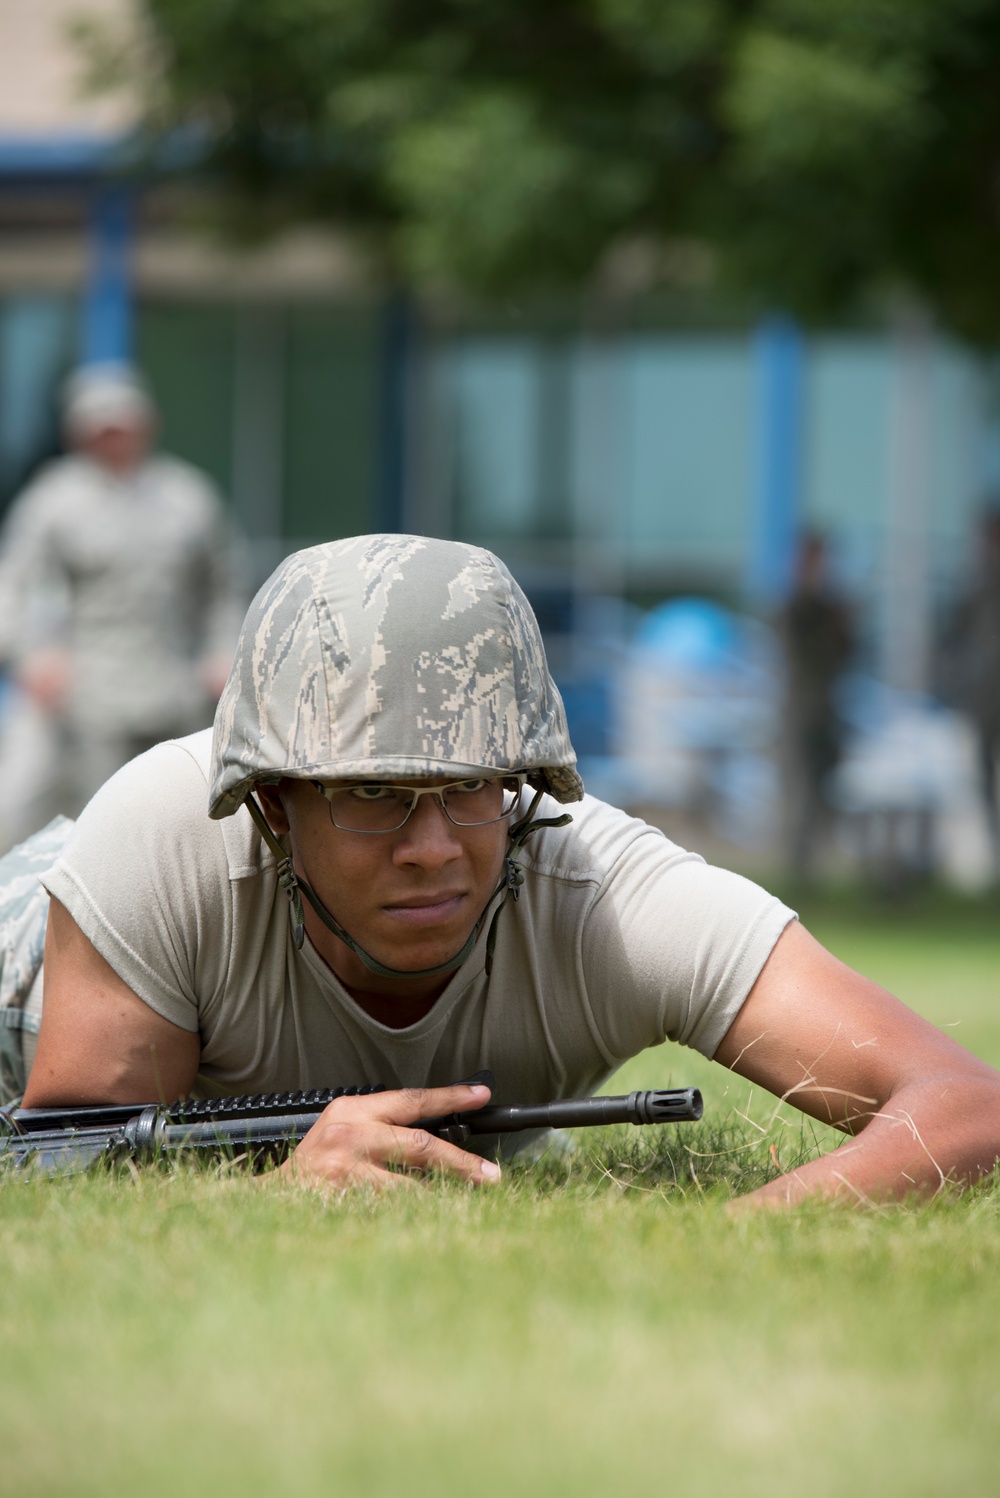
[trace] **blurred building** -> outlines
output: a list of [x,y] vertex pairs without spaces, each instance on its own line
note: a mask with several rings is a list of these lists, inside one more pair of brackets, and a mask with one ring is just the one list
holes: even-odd
[[165,417],[165,444],[214,476],[255,545],[261,575],[289,546],[382,526],[457,535],[495,547],[520,571],[554,634],[569,633],[580,600],[610,595],[646,602],[695,591],[771,609],[787,587],[795,533],[812,526],[835,538],[838,574],[860,601],[870,663],[898,687],[924,685],[935,608],[955,592],[964,569],[976,504],[998,445],[987,370],[971,353],[910,324],[804,334],[780,319],[752,325],[691,293],[676,301],[634,298],[598,320],[587,306],[504,310],[493,317],[422,315],[378,290],[335,234],[307,228],[249,254],[199,236],[188,227],[176,175],[154,186],[128,174],[133,109],[127,99],[83,99],[67,21],[83,13],[127,14],[127,0],[5,0],[0,51],[0,507],[55,444],[54,393],[63,372],[79,358],[130,355],[146,371]]
[[0,510],[40,460],[56,450],[56,393],[63,374],[80,360],[130,358],[145,370],[162,409],[166,445],[208,472],[232,500],[258,552],[258,571],[265,573],[294,537],[307,539],[370,528],[387,480],[379,468],[387,366],[394,362],[393,318],[333,234],[302,230],[251,255],[235,251],[185,227],[190,208],[176,171],[154,185],[136,176],[132,138],[135,107],[127,97],[95,100],[83,93],[81,57],[71,27],[83,17],[127,22],[129,0],[7,0],[0,15]]

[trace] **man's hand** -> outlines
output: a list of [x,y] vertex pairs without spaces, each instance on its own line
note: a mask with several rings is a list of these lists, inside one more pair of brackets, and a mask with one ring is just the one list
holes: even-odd
[[69,652],[59,646],[37,651],[24,660],[18,670],[17,677],[19,684],[29,697],[45,712],[55,712],[61,708],[69,694],[73,678],[72,660]]
[[197,666],[198,678],[207,695],[213,703],[217,703],[227,682],[232,664],[232,651],[213,654],[202,659]]
[[490,1099],[489,1087],[466,1084],[440,1088],[406,1090],[335,1099],[277,1173],[299,1183],[342,1190],[365,1184],[378,1190],[410,1184],[410,1172],[448,1174],[477,1185],[494,1183],[501,1177],[498,1166],[413,1126],[421,1120],[483,1107]]

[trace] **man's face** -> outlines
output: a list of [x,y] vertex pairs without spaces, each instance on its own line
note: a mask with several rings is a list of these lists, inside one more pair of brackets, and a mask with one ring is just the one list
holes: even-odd
[[149,421],[138,419],[123,419],[119,422],[83,430],[74,436],[73,445],[101,466],[117,475],[126,475],[141,466],[149,454],[153,433]]
[[[333,916],[368,953],[387,966],[404,971],[418,971],[445,963],[462,949],[500,878],[509,830],[508,820],[471,827],[457,827],[446,817],[436,797],[419,797],[405,825],[392,833],[363,834],[334,827],[325,797],[306,781],[286,779],[277,788],[259,787],[269,819],[277,832],[289,831],[294,864]],[[313,943],[344,982],[370,986],[371,975],[352,951],[322,925],[306,903],[306,925]],[[449,784],[447,779],[405,781],[418,787]]]

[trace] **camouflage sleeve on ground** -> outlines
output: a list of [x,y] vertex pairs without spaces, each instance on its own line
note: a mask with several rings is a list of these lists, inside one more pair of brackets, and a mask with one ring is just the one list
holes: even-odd
[[0,858],[0,1103],[6,1104],[20,1097],[26,1082],[22,1038],[26,1030],[38,1031],[38,1016],[24,1012],[25,1001],[42,965],[49,904],[49,897],[39,879],[57,860],[76,824],[70,819],[61,816]]

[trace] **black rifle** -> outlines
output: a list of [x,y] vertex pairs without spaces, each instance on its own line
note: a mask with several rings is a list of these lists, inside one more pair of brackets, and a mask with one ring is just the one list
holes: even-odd
[[[284,1158],[318,1120],[327,1104],[340,1097],[369,1095],[386,1090],[379,1085],[180,1101],[169,1105],[111,1105],[73,1108],[0,1110],[0,1162],[54,1173],[84,1169],[100,1160],[146,1161],[176,1150],[221,1154],[255,1163]],[[556,1129],[627,1122],[638,1125],[698,1120],[703,1112],[701,1093],[694,1088],[636,1092],[625,1096],[562,1100],[539,1105],[490,1105],[477,1110],[422,1120],[413,1125],[450,1142],[462,1145],[474,1135],[493,1135],[530,1130]]]

